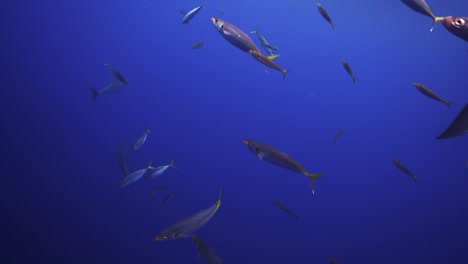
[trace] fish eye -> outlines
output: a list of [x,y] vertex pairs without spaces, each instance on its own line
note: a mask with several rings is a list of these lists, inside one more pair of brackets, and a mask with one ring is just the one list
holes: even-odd
[[167,240],[169,238],[167,236],[163,236],[162,238],[163,240]]
[[455,24],[458,26],[464,25],[465,24],[465,20],[461,18],[459,18],[455,20]]

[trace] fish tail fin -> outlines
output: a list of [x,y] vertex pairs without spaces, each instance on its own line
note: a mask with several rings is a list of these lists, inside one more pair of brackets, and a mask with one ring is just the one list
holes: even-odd
[[276,54],[272,55],[268,56],[268,57],[270,60],[274,60],[278,58],[279,56],[280,58],[280,54]]
[[306,173],[306,176],[308,176],[310,180],[311,188],[313,195],[315,192],[315,180],[323,176],[325,174],[323,173]]
[[452,102],[448,101],[444,101],[444,104],[448,105],[446,106],[450,108],[452,104]]
[[148,164],[148,168],[147,166],[148,169],[152,167],[152,162],[151,160]]
[[283,73],[283,79],[285,79],[287,74],[290,70],[291,69],[288,69],[280,71]]
[[438,17],[436,16],[432,19],[434,19],[433,22],[432,26],[430,30],[431,33],[434,29],[436,25],[436,23],[444,20],[444,17]]
[[90,86],[88,87],[92,94],[92,102],[94,103],[99,94],[99,92],[93,87]]
[[174,157],[173,159],[172,157],[171,162],[169,165],[172,167],[177,169],[177,167],[175,167],[174,162]]

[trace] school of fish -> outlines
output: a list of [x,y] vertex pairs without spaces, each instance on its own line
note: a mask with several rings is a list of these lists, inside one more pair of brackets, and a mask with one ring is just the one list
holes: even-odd
[[[211,23],[215,29],[226,41],[267,68],[281,72],[285,79],[290,69],[285,69],[274,61],[279,57],[279,47],[270,43],[260,32],[258,27],[248,33],[256,35],[265,53],[261,50],[248,34],[234,24],[218,17],[212,16]],[[220,257],[215,253],[214,249],[195,233],[209,222],[220,208],[221,204],[222,191],[220,187],[218,198],[212,205],[190,215],[156,234],[153,239],[154,243],[182,238],[191,238],[195,245],[197,251],[208,263],[219,264],[223,263]],[[149,127],[134,141],[133,146],[128,146],[123,142],[115,150],[116,158],[123,175],[119,184],[119,188],[127,188],[146,176],[147,180],[158,178],[170,168],[177,169],[174,164],[174,158],[168,163],[153,168],[151,160],[146,167],[130,172],[128,168],[128,161],[131,153],[140,150],[151,136],[151,131]],[[320,172],[310,173],[300,163],[284,152],[266,143],[250,139],[242,139],[243,145],[260,160],[296,173],[306,176],[309,180],[312,192],[315,193],[315,181],[326,174]],[[442,23],[446,30],[456,37],[468,42],[468,17],[454,16],[436,16],[425,0],[401,0],[401,2],[415,12],[431,18],[433,22],[431,32],[438,22]],[[468,133],[468,103],[460,111],[437,138],[438,140],[456,137]],[[89,89],[92,94],[92,102],[102,95],[106,94],[111,96],[120,91],[129,84],[126,78],[109,63],[104,63],[112,72],[111,82],[103,88],[98,90],[90,86]],[[443,98],[424,84],[414,81],[413,85],[419,93],[450,108],[453,103]],[[182,15],[182,24],[188,25],[203,9],[203,3],[189,10],[182,9],[178,10]],[[391,161],[401,172],[412,178],[415,183],[420,179],[400,161],[395,158]],[[316,3],[319,15],[335,30],[336,26],[331,16],[321,3]],[[346,72],[351,78],[353,84],[357,84],[358,80],[348,62],[343,58],[341,62]],[[294,218],[299,221],[299,216],[278,200],[274,200],[274,204],[280,209]],[[168,187],[167,183],[156,186],[148,195],[153,197]],[[191,49],[200,49],[206,45],[206,41],[198,41],[190,45]],[[336,133],[333,139],[333,145],[347,131],[343,129]],[[171,192],[160,201],[165,204],[175,196],[175,192]],[[334,258],[330,256],[329,263],[339,263]],[[220,4],[219,11],[222,15],[226,12]]]

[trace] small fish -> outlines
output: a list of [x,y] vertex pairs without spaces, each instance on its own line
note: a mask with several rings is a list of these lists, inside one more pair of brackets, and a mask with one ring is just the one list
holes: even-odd
[[436,139],[446,139],[455,137],[468,133],[468,104],[466,104],[449,126],[443,133],[439,135]]
[[191,237],[196,247],[198,254],[202,256],[206,261],[209,264],[223,264],[223,262],[211,247],[203,240],[194,233],[192,233]]
[[435,16],[428,4],[427,4],[425,0],[401,0],[402,2],[414,11],[429,17],[433,19],[433,25],[430,31],[433,31],[434,28],[436,23],[443,20],[443,17],[439,17]]
[[116,157],[117,162],[119,166],[125,177],[129,175],[128,164],[129,157],[131,152],[131,147],[126,141],[122,141],[114,150]]
[[[200,11],[203,7],[203,2],[200,6],[196,7],[189,11],[184,14],[182,21],[182,23],[187,24],[188,24],[190,20],[194,18]],[[180,10],[181,12],[185,10]]]
[[358,81],[353,72],[351,68],[347,62],[346,60],[342,59],[342,61],[341,61],[344,68],[349,75],[352,79],[353,80],[353,84],[354,84]]
[[175,196],[175,192],[174,192],[170,194],[164,198],[164,199],[160,202],[164,204],[170,200]]
[[121,181],[119,186],[121,187],[121,188],[129,185],[134,183],[142,177],[148,170],[153,169],[154,169],[152,166],[152,162],[150,161],[147,168],[142,169],[134,172],[126,177]]
[[160,191],[164,189],[169,185],[165,184],[163,185],[161,185],[157,187],[150,192],[149,196],[153,196]]
[[329,260],[330,264],[341,264],[337,261],[332,257],[330,257]]
[[451,102],[446,100],[445,100],[438,95],[430,89],[424,85],[420,83],[416,82],[413,82],[413,84],[419,92],[432,99],[443,103],[448,107],[452,106],[451,105]]
[[182,220],[171,226],[162,231],[161,233],[154,237],[153,242],[159,242],[163,240],[171,240],[183,237],[188,237],[194,232],[204,226],[214,215],[220,207],[221,203],[221,199],[222,189],[220,189],[218,200],[211,206]]
[[317,7],[320,13],[326,21],[330,24],[333,29],[335,28],[335,25],[331,18],[325,9],[322,5],[323,4],[317,3]]
[[315,180],[319,178],[325,174],[321,173],[310,173],[301,165],[295,160],[291,157],[285,153],[266,144],[248,139],[244,139],[243,142],[251,152],[255,154],[259,159],[264,160],[270,163],[289,170],[301,173],[309,178],[311,183],[312,192],[315,193]]
[[265,50],[269,55],[274,55],[274,51],[277,50],[279,50],[279,48],[269,43],[266,39],[266,38],[259,34],[261,33],[258,32],[258,28],[251,32],[250,33],[256,34],[258,38],[261,43],[261,44]]
[[277,206],[282,210],[292,216],[297,220],[300,218],[295,214],[292,211],[279,201],[277,200],[274,201]]
[[449,32],[458,37],[466,41],[468,41],[468,17],[455,17],[450,16],[443,18],[442,22],[445,27]]
[[343,129],[339,131],[335,136],[333,142],[333,144],[335,144],[337,140],[345,131],[345,129]]
[[398,160],[396,159],[392,159],[393,162],[395,166],[401,170],[403,172],[409,176],[412,177],[415,182],[417,182],[419,180],[417,176],[416,176],[406,167]]
[[230,43],[236,47],[247,53],[251,50],[259,51],[259,49],[254,42],[246,33],[236,26],[228,22],[216,17],[211,18],[212,23],[220,34]]
[[268,67],[279,71],[282,72],[283,76],[283,78],[285,78],[289,70],[282,69],[280,66],[273,61],[275,58],[279,57],[279,55],[267,56],[257,50],[250,50],[249,52],[252,56],[255,59],[264,65]]
[[204,46],[205,44],[205,42],[203,41],[200,41],[196,42],[193,44],[191,46],[192,49],[198,49]]
[[126,78],[118,71],[114,68],[112,66],[109,62],[107,63],[104,64],[104,65],[109,67],[109,68],[113,74],[116,79],[118,79],[118,80],[126,85],[128,85],[128,82]]
[[152,173],[148,174],[147,178],[150,179],[154,178],[163,174],[169,167],[172,167],[177,168],[174,165],[174,159],[173,157],[170,164],[160,166],[156,168],[152,168],[151,172]]
[[148,127],[145,132],[141,135],[134,145],[134,146],[133,150],[135,151],[142,147],[142,146],[145,142],[149,133],[151,133],[150,128]]

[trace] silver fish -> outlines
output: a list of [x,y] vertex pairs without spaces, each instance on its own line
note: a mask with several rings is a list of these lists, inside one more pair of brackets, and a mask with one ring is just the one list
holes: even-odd
[[215,204],[197,213],[192,215],[165,229],[161,233],[154,237],[153,241],[158,242],[166,240],[171,240],[185,237],[189,237],[192,233],[204,226],[214,215],[218,210],[221,204],[222,189],[220,189],[219,195],[218,199]]
[[250,50],[261,52],[255,43],[246,33],[236,26],[226,21],[216,17],[211,18],[212,23],[220,34],[229,42],[236,47],[240,49],[245,52],[249,53]]
[[154,178],[163,174],[169,167],[172,167],[177,168],[174,165],[174,159],[173,157],[170,164],[160,166],[156,168],[152,168],[150,172],[152,173],[148,174],[147,178],[150,179]]
[[146,130],[139,138],[136,142],[133,149],[134,151],[139,149],[145,142],[149,133],[151,133],[149,126]]
[[148,170],[153,169],[155,169],[151,166],[153,162],[149,162],[148,167],[134,172],[126,177],[121,181],[119,186],[121,187],[121,188],[129,185],[134,183],[142,177]]
[[[203,7],[203,4],[185,13],[182,20],[182,23],[186,24],[198,14]],[[180,12],[184,12],[185,11],[181,9]]]

